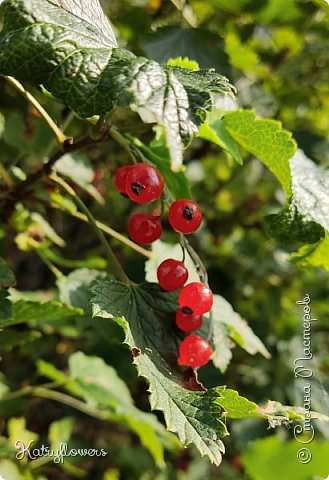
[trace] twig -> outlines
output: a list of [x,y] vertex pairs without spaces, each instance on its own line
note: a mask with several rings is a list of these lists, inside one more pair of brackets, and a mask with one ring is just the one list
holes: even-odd
[[65,134],[61,130],[47,112],[30,92],[27,91],[21,83],[14,78],[10,76],[4,76],[5,80],[17,90],[40,114],[53,132],[57,141],[60,146],[63,146],[67,138]]
[[[137,252],[150,259],[153,258],[153,253],[137,244],[132,241],[128,238],[118,232],[102,222],[98,220],[95,220],[97,227],[105,233],[126,245]],[[65,211],[72,216],[85,222],[89,222],[87,216],[82,213],[78,211],[73,211],[69,209],[65,209]],[[60,207],[62,209],[66,207],[59,203],[58,203],[56,208]],[[57,201],[53,199],[53,203]]]
[[60,177],[54,172],[50,175],[50,179],[52,180],[64,189],[70,196],[77,205],[84,213],[88,219],[89,223],[95,234],[98,238],[104,249],[108,259],[108,267],[112,272],[115,277],[120,280],[127,285],[131,285],[130,279],[128,278],[107,241],[102,231],[98,227],[96,221],[88,208],[76,193],[64,179]]
[[64,276],[62,272],[42,253],[40,249],[39,249],[35,251],[41,259],[47,266],[53,274],[54,275],[56,279],[62,278]]

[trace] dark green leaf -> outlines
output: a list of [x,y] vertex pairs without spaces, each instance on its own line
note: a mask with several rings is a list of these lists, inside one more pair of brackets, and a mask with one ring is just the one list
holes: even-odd
[[100,29],[93,24],[83,22],[80,17],[62,9],[48,0],[5,0],[0,6],[0,17],[4,26],[0,38],[0,73],[14,76],[19,79],[37,85],[43,84],[50,93],[67,104],[81,116],[86,117],[103,114],[111,110],[117,104],[128,107],[137,112],[146,123],[157,123],[165,128],[167,145],[169,149],[173,168],[177,170],[181,164],[183,149],[189,143],[197,129],[196,118],[211,107],[209,91],[232,92],[232,88],[224,78],[212,72],[195,72],[183,73],[175,67],[162,67],[154,61],[135,56],[127,50],[110,48],[107,37],[100,34]]
[[16,346],[23,345],[27,343],[32,342],[36,340],[41,337],[41,333],[37,331],[30,330],[23,332],[18,332],[11,329],[7,329],[2,331],[0,337],[0,351],[9,351],[16,347]]
[[7,298],[9,297],[9,293],[5,290],[1,291],[0,289],[0,321],[4,320],[11,317],[12,313],[12,306],[11,301]]
[[64,318],[81,315],[82,311],[81,309],[75,308],[53,301],[41,303],[25,300],[20,300],[12,304],[12,316],[1,321],[0,326],[4,327],[33,321],[41,324],[58,320],[62,320]]
[[167,26],[162,28],[158,28],[156,32],[148,34],[144,39],[142,43],[145,51],[149,57],[161,63],[165,63],[171,58],[175,58],[178,56],[187,57],[191,60],[195,60],[201,68],[215,68],[227,76],[230,72],[227,57],[223,49],[223,42],[219,36],[208,31],[197,28],[183,28],[179,26]]
[[227,434],[226,429],[220,418],[220,409],[216,403],[217,393],[213,390],[203,391],[201,385],[197,383],[194,373],[188,369],[183,370],[177,366],[177,348],[179,340],[172,325],[175,311],[177,307],[175,294],[161,292],[156,284],[146,284],[142,286],[130,288],[119,282],[107,280],[95,282],[92,288],[92,299],[94,315],[106,318],[114,317],[122,326],[126,333],[126,342],[132,350],[139,373],[148,380],[150,387],[150,401],[152,409],[163,410],[168,429],[177,433],[181,441],[185,444],[194,443],[203,455],[207,455],[214,464],[220,464],[224,446],[220,438]]
[[286,206],[277,214],[267,215],[266,220],[270,235],[275,237],[284,242],[299,241],[305,243],[315,243],[324,237],[325,233],[323,228],[315,222],[307,220],[303,215],[299,213],[297,208],[293,203]]
[[5,261],[0,257],[0,289],[5,288],[7,288],[15,286],[16,281],[13,273],[7,265]]

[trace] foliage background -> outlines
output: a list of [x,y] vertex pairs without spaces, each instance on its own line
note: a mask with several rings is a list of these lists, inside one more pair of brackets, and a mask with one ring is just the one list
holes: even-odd
[[[302,350],[301,311],[295,304],[309,292],[313,314],[319,320],[314,325],[312,339],[316,362],[314,366],[316,373],[312,379],[312,409],[328,414],[328,330],[328,251],[324,252],[320,267],[290,256],[302,245],[295,241],[278,241],[269,235],[264,217],[280,209],[284,200],[282,188],[260,162],[242,150],[244,165],[240,166],[222,150],[198,138],[186,153],[185,162],[193,196],[204,208],[206,223],[192,241],[206,264],[213,290],[223,295],[248,322],[270,351],[271,359],[249,355],[238,347],[233,350],[233,359],[224,375],[210,365],[201,370],[200,377],[206,386],[226,385],[255,402],[262,403],[269,399],[299,406],[303,404],[302,384],[294,380],[294,360]],[[309,158],[327,168],[329,164],[329,68],[328,5],[326,1],[237,0],[169,1],[153,0],[113,1],[102,3],[117,31],[121,46],[161,62],[180,56],[196,60],[201,67],[214,67],[237,87],[239,106],[254,109],[260,117],[279,119]],[[213,467],[192,448],[183,451],[170,435],[158,433],[166,449],[166,467],[161,470],[119,414],[108,422],[85,415],[70,407],[38,397],[18,397],[0,403],[0,432],[3,436],[0,445],[0,473],[6,478],[49,478],[142,479],[230,479],[271,480],[279,476],[293,480],[318,480],[328,475],[329,430],[327,424],[319,424],[311,447],[314,458],[308,465],[300,465],[295,458],[297,447],[290,428],[269,429],[266,423],[256,419],[229,421],[230,436],[225,439],[227,451],[221,467]],[[3,389],[17,390],[35,382],[38,369],[47,378],[47,367],[40,359],[65,370],[69,357],[76,351],[103,358],[128,385],[136,406],[149,412],[145,382],[136,376],[128,350],[121,346],[121,332],[114,327],[108,336],[92,328],[90,314],[72,320],[72,316],[30,329],[27,339],[24,325],[16,328],[14,336],[4,341],[1,364]],[[44,241],[44,226],[37,221],[31,226],[19,210],[11,222],[1,226],[1,255],[6,257],[17,278],[16,295],[23,290],[32,299],[49,299],[56,295],[54,278],[35,243],[62,244],[51,232]],[[51,145],[52,138],[46,125],[4,81],[0,79],[0,161],[5,167],[14,164],[24,172],[33,169]],[[114,169],[128,161],[127,154],[113,142],[91,148],[81,157],[90,167],[80,167],[79,176],[90,175],[96,167],[104,176],[98,186],[106,204],[100,206],[85,193],[84,198],[98,218],[119,231],[125,231],[125,221],[132,207],[112,190]],[[101,269],[105,267],[99,248],[88,226],[45,206],[40,211],[65,243],[51,260],[67,275],[77,267]],[[23,435],[48,440],[55,444],[66,439],[74,445],[96,445],[109,451],[106,459],[68,460],[62,468],[51,463],[31,471],[14,465],[12,451],[14,439]],[[59,283],[61,300],[82,307],[86,297],[85,289],[76,287],[82,282],[89,283],[90,273],[85,270]],[[114,241],[114,246],[129,275],[137,282],[144,279],[144,258]],[[118,110],[115,121],[123,129],[150,140],[150,132],[136,116]],[[60,104],[37,93],[39,99],[59,122],[67,120],[69,112]],[[72,117],[66,131],[77,137],[85,128],[84,121]],[[167,232],[165,241],[173,238]]]

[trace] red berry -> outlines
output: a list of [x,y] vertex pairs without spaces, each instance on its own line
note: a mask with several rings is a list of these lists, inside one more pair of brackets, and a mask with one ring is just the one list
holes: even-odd
[[181,343],[179,347],[179,355],[178,362],[180,365],[189,366],[194,368],[203,366],[208,362],[212,354],[212,350],[210,345],[207,341],[200,337],[196,335],[192,334],[187,336]]
[[181,199],[176,201],[170,206],[168,219],[170,224],[173,229],[179,232],[187,234],[192,233],[197,230],[200,226],[202,221],[202,212],[199,204],[191,200]]
[[143,163],[138,163],[140,164],[133,165],[127,175],[125,185],[127,194],[131,200],[137,203],[142,204],[148,203],[153,201],[160,197],[164,188],[164,181],[162,176],[156,168],[150,165]]
[[160,264],[157,270],[157,276],[159,284],[161,288],[167,291],[173,291],[178,289],[182,287],[185,283],[188,277],[188,272],[183,262],[173,259],[167,259]]
[[133,167],[131,166],[125,166],[118,168],[115,173],[114,182],[116,188],[121,195],[127,196],[126,187],[126,179],[128,171]]
[[130,238],[134,241],[138,243],[145,244],[149,244],[159,239],[162,233],[162,229],[160,219],[160,217],[148,214],[135,214],[129,219],[128,224],[128,233]]
[[181,291],[179,295],[178,301],[181,308],[186,307],[192,310],[195,315],[202,315],[210,311],[212,307],[213,301],[213,296],[212,292],[208,286],[202,283],[196,282],[192,282],[185,286]]
[[177,327],[183,331],[188,332],[190,332],[199,329],[202,325],[203,319],[201,315],[194,315],[191,309],[190,309],[186,307],[183,308],[178,310],[176,314],[176,323]]

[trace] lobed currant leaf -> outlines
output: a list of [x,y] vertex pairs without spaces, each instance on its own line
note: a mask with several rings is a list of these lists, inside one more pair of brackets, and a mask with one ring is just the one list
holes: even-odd
[[206,391],[198,382],[192,370],[180,368],[177,364],[177,355],[180,339],[173,328],[173,324],[177,307],[177,295],[172,292],[162,292],[156,284],[148,284],[130,288],[120,282],[108,280],[102,280],[94,283],[91,289],[94,316],[99,316],[107,318],[111,317],[121,325],[126,334],[126,342],[134,354],[134,362],[138,368],[139,374],[145,377],[149,384],[151,408],[163,411],[168,429],[177,433],[181,441],[185,444],[194,443],[202,455],[207,455],[214,464],[220,464],[224,447],[221,438],[227,434],[226,428],[220,419],[221,409],[216,403],[217,393],[213,390]]
[[296,151],[296,143],[291,137],[291,132],[282,129],[280,122],[266,119],[256,119],[256,114],[252,111],[238,111],[226,113],[223,119],[224,125],[226,129],[236,142],[242,146],[249,152],[264,163],[280,182],[286,193],[288,198],[291,196],[291,174],[289,161]]

